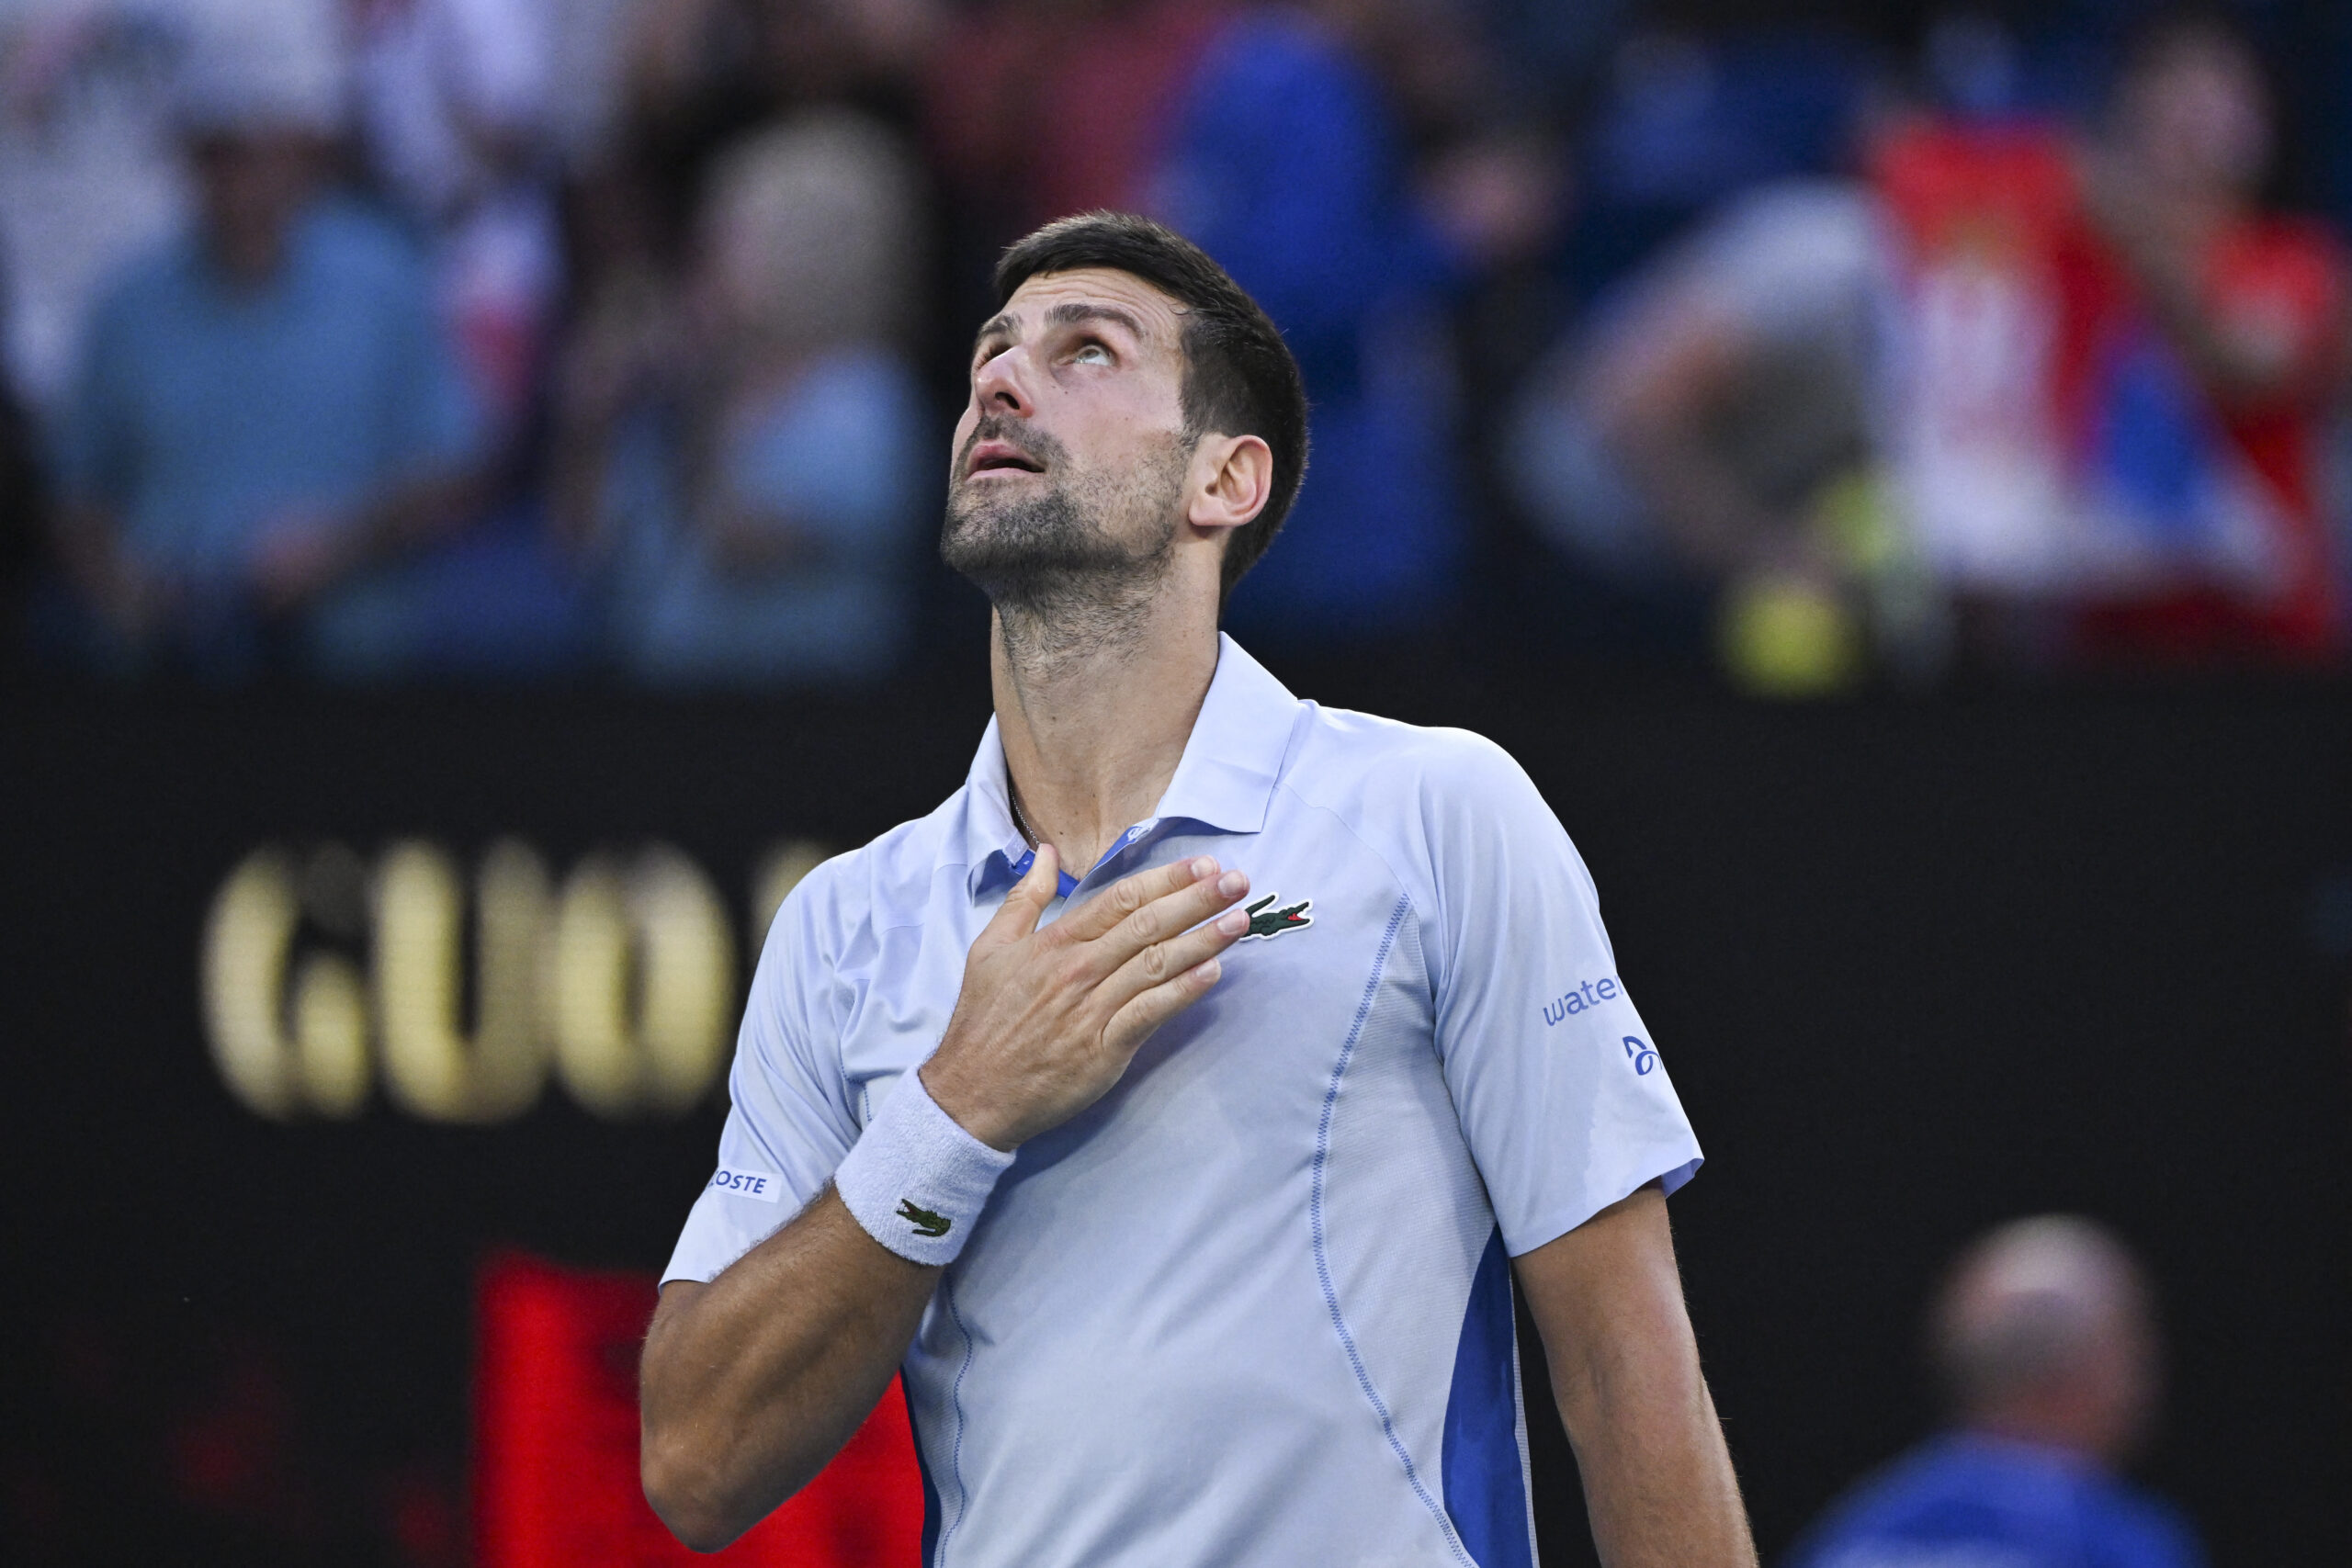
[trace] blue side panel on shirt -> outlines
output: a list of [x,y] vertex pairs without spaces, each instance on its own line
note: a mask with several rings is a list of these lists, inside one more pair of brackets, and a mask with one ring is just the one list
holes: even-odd
[[1534,1568],[1518,1429],[1513,1299],[1509,1265],[1498,1226],[1491,1235],[1475,1275],[1457,1348],[1443,1435],[1442,1483],[1445,1506],[1466,1550],[1480,1568]]
[[921,1562],[924,1568],[930,1568],[935,1562],[942,1518],[942,1506],[928,1463],[923,1455],[910,1395],[907,1394],[902,1379],[901,1393],[906,1401],[910,1430],[923,1491],[924,1515],[921,1543]]

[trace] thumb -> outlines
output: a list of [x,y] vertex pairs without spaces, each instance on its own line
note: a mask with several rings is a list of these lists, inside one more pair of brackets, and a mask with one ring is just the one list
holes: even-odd
[[1011,891],[983,933],[985,939],[1006,942],[1034,932],[1045,908],[1059,892],[1058,855],[1052,844],[1040,844],[1035,850],[1030,868]]

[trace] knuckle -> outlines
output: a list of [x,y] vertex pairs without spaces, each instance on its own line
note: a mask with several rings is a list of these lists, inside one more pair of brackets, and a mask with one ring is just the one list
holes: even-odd
[[1131,913],[1140,908],[1145,900],[1145,890],[1137,879],[1129,878],[1115,885],[1112,891],[1115,908],[1123,912]]
[[1156,982],[1164,978],[1170,970],[1170,954],[1165,944],[1153,944],[1146,948],[1141,956],[1144,972],[1148,977]]

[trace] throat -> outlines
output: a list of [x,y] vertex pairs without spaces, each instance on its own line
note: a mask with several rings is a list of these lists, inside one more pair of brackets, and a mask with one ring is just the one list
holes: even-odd
[[1205,620],[1197,636],[1173,637],[1163,625],[1128,654],[1115,657],[1098,646],[1055,659],[1038,659],[1019,632],[1001,629],[1009,616],[999,608],[1000,632],[990,659],[997,713],[1016,820],[1030,840],[1053,844],[1063,870],[1082,878],[1127,829],[1152,815],[1174,777],[1215,671],[1218,649],[1214,622]]
[[1085,584],[1065,581],[1013,601],[1001,600],[995,607],[998,649],[1019,690],[1043,695],[1076,678],[1099,681],[1106,666],[1132,661],[1149,640],[1155,596],[1149,584],[1118,583]]

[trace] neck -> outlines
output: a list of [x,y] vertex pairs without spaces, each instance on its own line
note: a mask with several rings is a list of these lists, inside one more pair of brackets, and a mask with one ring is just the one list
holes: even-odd
[[1980,1411],[1965,1424],[1973,1430],[1987,1436],[2068,1452],[2101,1469],[2112,1466],[2129,1441],[2112,1415],[2105,1410],[2059,1402],[2027,1400]]
[[1136,608],[1117,637],[1102,637],[1098,626],[1082,640],[1065,634],[1036,613],[1001,606],[992,619],[991,684],[1010,781],[1030,828],[1057,849],[1064,870],[1081,876],[1126,828],[1148,816],[1171,781],[1215,671],[1218,645],[1213,604],[1205,615],[1184,595],[1162,593]]

